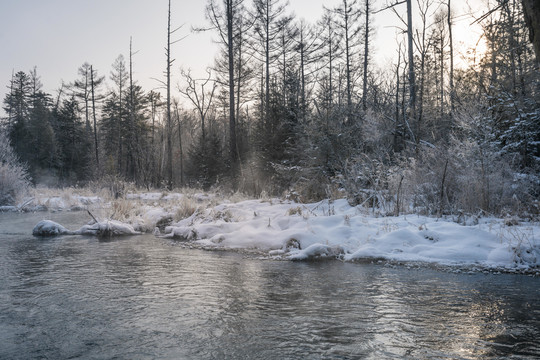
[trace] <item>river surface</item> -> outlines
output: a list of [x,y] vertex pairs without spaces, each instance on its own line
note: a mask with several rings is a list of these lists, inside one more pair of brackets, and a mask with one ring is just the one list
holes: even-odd
[[89,219],[86,213],[0,214],[0,359],[402,359],[493,359],[540,359],[540,278],[521,275],[458,274],[426,268],[412,269],[374,264],[344,263],[339,261],[299,262],[265,260],[241,253],[190,249],[173,242],[148,235],[101,241],[93,237],[65,236],[54,238],[36,238],[31,235],[32,227],[43,218],[53,219],[71,229],[76,229]]

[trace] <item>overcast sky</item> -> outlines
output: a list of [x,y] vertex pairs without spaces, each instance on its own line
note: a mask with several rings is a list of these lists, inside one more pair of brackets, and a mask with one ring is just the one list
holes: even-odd
[[[13,71],[29,71],[36,65],[46,92],[54,93],[62,81],[71,82],[77,78],[78,68],[85,62],[92,64],[99,74],[109,76],[111,65],[120,53],[128,59],[130,35],[133,39],[133,50],[138,52],[134,57],[134,76],[147,92],[160,84],[151,78],[161,78],[165,65],[164,48],[166,44],[167,0],[0,0],[0,93],[2,104]],[[181,66],[200,72],[212,64],[216,53],[216,46],[212,43],[213,33],[190,33],[191,27],[208,25],[204,15],[206,0],[172,0],[172,27],[186,24],[178,33],[178,37],[189,35],[186,39],[174,45],[172,51],[175,72]],[[395,29],[390,26],[398,23],[394,15],[388,11],[375,18],[376,37],[374,45],[379,59],[390,58],[395,41]],[[290,12],[313,23],[321,17],[323,4],[331,8],[339,4],[341,0],[290,0]],[[456,13],[464,11],[466,1],[454,1]],[[460,25],[468,25],[470,20],[460,20]],[[463,29],[466,36],[478,38],[475,34],[467,34],[467,30]],[[379,7],[383,0],[375,2]]]

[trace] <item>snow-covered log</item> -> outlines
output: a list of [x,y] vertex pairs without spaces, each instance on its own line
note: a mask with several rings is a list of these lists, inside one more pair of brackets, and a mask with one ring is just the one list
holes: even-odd
[[82,227],[78,230],[74,232],[74,234],[81,235],[88,235],[97,236],[101,238],[107,238],[126,235],[138,235],[142,232],[135,231],[133,227],[129,224],[128,224],[113,220],[108,220],[95,223],[90,225],[86,225]]

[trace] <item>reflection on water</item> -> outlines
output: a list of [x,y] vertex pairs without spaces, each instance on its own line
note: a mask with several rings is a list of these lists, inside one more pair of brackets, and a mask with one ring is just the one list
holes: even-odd
[[[67,236],[51,239],[37,239],[29,235],[39,215],[0,214],[0,359],[53,358],[168,358],[172,359],[279,358],[362,358],[373,359],[396,358],[540,358],[540,279],[516,275],[452,274],[425,269],[411,270],[367,264],[342,263],[337,261],[309,263],[265,261],[233,253],[190,250],[151,236],[130,237],[104,242],[88,237]],[[58,217],[69,217],[78,226],[86,220],[82,214],[63,214]]]

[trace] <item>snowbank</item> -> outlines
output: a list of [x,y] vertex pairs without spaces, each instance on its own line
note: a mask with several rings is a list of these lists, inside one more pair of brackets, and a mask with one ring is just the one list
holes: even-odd
[[34,197],[24,199],[22,203],[12,209],[8,209],[11,211],[36,212],[47,211],[75,211],[82,210],[91,205],[102,203],[103,201],[99,196],[83,196],[75,194],[65,194],[62,196],[44,196],[39,194]]
[[[411,215],[396,217],[378,217],[370,215],[362,208],[351,207],[346,200],[326,201],[309,204],[300,204],[288,201],[274,200],[249,200],[233,203],[224,200],[216,207],[217,198],[203,195],[193,198],[198,205],[192,214],[181,211],[181,201],[150,203],[141,199],[150,201],[164,196],[160,193],[129,195],[138,204],[126,222],[104,221],[84,226],[74,233],[53,222],[40,222],[33,231],[37,235],[57,235],[69,233],[105,237],[151,233],[167,239],[175,239],[209,249],[250,249],[264,254],[267,258],[289,260],[329,259],[336,258],[345,261],[384,259],[394,262],[412,262],[435,263],[443,265],[540,272],[540,224],[490,218],[477,219],[473,222],[461,221],[461,225],[452,219],[441,219]],[[173,223],[173,218],[185,213],[189,217]],[[183,194],[167,194],[170,199],[181,199]]]
[[320,258],[339,258],[346,261],[369,259],[383,259],[402,262],[427,262],[445,265],[478,266],[486,268],[508,268],[524,270],[540,268],[540,225],[527,223],[508,227],[502,219],[487,218],[474,225],[464,226],[453,221],[419,216],[373,217],[351,206],[344,200],[332,202],[326,201],[305,205],[275,200],[270,202],[252,200],[231,204],[222,204],[181,221],[166,228],[164,237],[187,240],[206,248],[256,249],[278,259],[301,260]]

